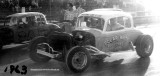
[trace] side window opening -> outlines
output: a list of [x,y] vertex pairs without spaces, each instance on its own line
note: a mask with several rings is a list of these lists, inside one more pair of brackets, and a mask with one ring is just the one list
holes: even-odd
[[125,25],[124,21],[124,17],[118,17],[117,19],[117,23],[118,23],[124,26]]
[[125,17],[124,19],[125,27],[127,28],[131,28],[131,20],[129,18]]
[[26,17],[22,17],[24,18],[19,18],[18,20],[18,24],[28,24],[27,20],[26,22]]
[[31,27],[32,27],[36,26],[37,22],[37,20],[36,16],[28,16],[30,17],[26,17],[26,21],[28,22],[28,26]]
[[40,24],[45,23],[45,20],[43,16],[36,16],[37,22],[38,23]]
[[9,26],[17,25],[18,21],[19,20],[15,17],[13,17],[10,19]]
[[42,22],[41,21],[41,17],[40,16],[36,16],[37,22],[38,23]]
[[21,18],[19,20],[18,18],[18,22],[19,26],[21,24],[23,24],[23,22]]
[[117,17],[109,19],[107,25],[106,31],[113,31],[120,30],[126,28],[131,28],[131,22],[130,18],[122,16],[123,17]]
[[117,22],[122,25],[126,28],[130,28],[131,26],[131,22],[130,18],[126,17],[122,16],[124,17],[119,17],[117,18]]
[[108,19],[110,20],[108,21],[106,31],[113,31],[120,30],[125,28],[123,18],[119,17],[115,17],[115,18]]

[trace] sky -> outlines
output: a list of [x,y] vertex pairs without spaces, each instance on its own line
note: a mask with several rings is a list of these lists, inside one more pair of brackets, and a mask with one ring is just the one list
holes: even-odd
[[152,14],[156,15],[160,15],[160,0],[137,0],[137,2],[141,4],[145,7],[146,11],[148,11],[152,12]]

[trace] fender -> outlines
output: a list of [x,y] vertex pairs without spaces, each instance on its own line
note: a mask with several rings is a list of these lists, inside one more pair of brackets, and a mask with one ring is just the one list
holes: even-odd
[[85,48],[88,52],[89,50],[89,52],[92,57],[93,58],[104,59],[106,57],[110,57],[110,54],[108,53],[103,52],[93,46],[87,45],[83,46],[75,46],[68,50],[70,51],[75,49],[79,47]]
[[62,32],[54,31],[54,33],[50,34],[52,35],[47,36],[48,42],[55,50],[63,50],[64,44],[65,46],[67,51],[69,49],[73,46],[73,36],[70,34]]
[[2,27],[4,28],[0,28],[0,38],[3,42],[3,45],[10,44],[12,41],[13,43],[14,38],[14,34],[13,30],[7,27]]
[[62,32],[63,30],[56,24],[48,24],[47,26],[49,27],[46,27],[50,30],[47,30],[47,34],[46,32],[45,36],[49,36],[53,34],[57,31],[58,32]]
[[49,41],[47,41],[52,48],[58,52],[61,53],[60,58],[57,59],[58,61],[60,59],[60,61],[65,61],[65,58],[66,54],[70,48],[74,46],[73,43],[73,36],[70,34],[62,32],[59,32],[55,31],[55,32],[48,36],[47,39]]

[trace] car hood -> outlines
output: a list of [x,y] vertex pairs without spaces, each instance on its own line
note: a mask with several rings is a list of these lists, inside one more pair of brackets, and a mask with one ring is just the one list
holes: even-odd
[[88,28],[84,27],[86,28],[82,27],[77,27],[79,28],[75,28],[75,30],[83,31],[91,33],[96,37],[101,35],[102,33],[102,31],[98,29],[94,28]]

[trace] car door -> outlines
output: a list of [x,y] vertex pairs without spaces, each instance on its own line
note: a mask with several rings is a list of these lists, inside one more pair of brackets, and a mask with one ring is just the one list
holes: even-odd
[[122,42],[120,38],[121,34],[121,31],[113,31],[107,32],[108,31],[104,32],[103,31],[102,38],[101,40],[105,40],[103,41],[103,45],[102,50],[106,52],[115,51],[121,50],[122,49],[121,44]]
[[15,26],[15,42],[20,42],[27,41],[28,40],[28,36],[29,30],[28,26],[24,21],[25,17],[21,18],[19,18],[17,24]]
[[37,19],[38,27],[37,32],[38,30],[38,35],[40,36],[44,36],[46,33],[47,35],[47,33],[49,30],[48,26],[49,27],[46,22],[44,16],[39,16]]
[[36,17],[38,16],[34,15],[32,16],[28,16],[27,19],[29,31],[27,39],[30,40],[37,36],[38,36],[38,31],[37,31],[39,26],[37,22],[37,18]]
[[[115,21],[120,23],[118,24],[122,24],[120,25],[124,26],[124,28],[116,30],[110,30],[112,27],[112,25],[110,25],[110,20],[108,20],[107,24],[106,22],[106,27],[104,31],[103,29],[102,39],[100,40],[103,40],[103,45],[102,50],[106,52],[110,52],[110,51],[114,52],[115,51],[119,51],[127,49],[126,47],[128,46],[129,41],[127,35],[127,29],[129,28],[125,28],[123,20],[119,20],[119,22],[117,17],[116,19],[117,21]],[[119,19],[123,19],[124,18],[119,18]]]

